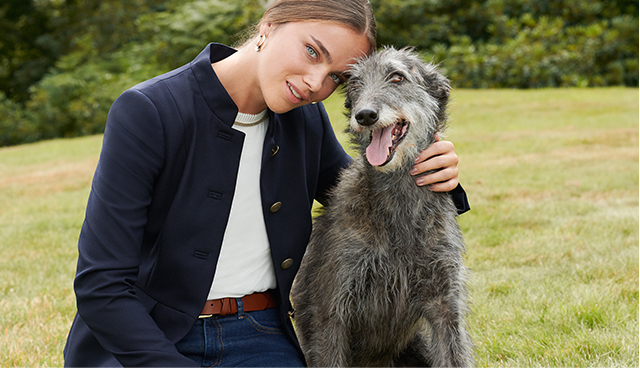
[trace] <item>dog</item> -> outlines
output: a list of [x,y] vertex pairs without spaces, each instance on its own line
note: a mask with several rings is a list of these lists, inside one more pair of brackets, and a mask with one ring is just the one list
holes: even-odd
[[409,172],[417,155],[435,141],[434,134],[443,132],[447,123],[446,111],[450,90],[449,82],[433,64],[423,62],[412,49],[385,48],[378,53],[360,60],[351,67],[346,89],[346,107],[350,118],[348,131],[360,153],[348,168],[343,171],[324,211],[316,218],[308,247],[292,289],[291,298],[295,309],[294,320],[300,344],[309,366],[471,366],[475,365],[472,341],[463,318],[468,312],[467,281],[470,274],[463,263],[464,243],[456,218],[457,211],[449,195],[417,186]]

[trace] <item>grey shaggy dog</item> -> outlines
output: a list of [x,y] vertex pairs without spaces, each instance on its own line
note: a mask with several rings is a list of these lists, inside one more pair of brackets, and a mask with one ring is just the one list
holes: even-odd
[[473,344],[465,326],[464,317],[467,312],[466,281],[469,273],[463,264],[464,243],[456,219],[456,209],[449,195],[417,186],[409,172],[418,154],[434,142],[434,134],[444,130],[450,86],[433,64],[425,64],[412,50],[387,48],[377,54],[363,59],[353,66],[346,90],[346,105],[350,113],[350,132],[361,153],[343,173],[324,213],[317,217],[307,250],[292,290],[296,327],[301,347],[310,366],[474,366]]

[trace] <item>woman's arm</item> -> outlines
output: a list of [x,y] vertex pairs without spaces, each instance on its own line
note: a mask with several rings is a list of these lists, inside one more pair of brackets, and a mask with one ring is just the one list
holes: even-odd
[[164,155],[164,140],[162,123],[156,107],[144,94],[136,90],[129,90],[117,99],[109,113],[100,158],[93,181],[85,218],[79,240],[79,252],[78,267],[74,286],[77,298],[78,314],[104,348],[111,353],[125,366],[179,366],[194,363],[180,354],[151,317],[148,310],[137,296],[135,286],[141,261],[141,249],[147,217],[147,211],[151,201],[155,181],[163,167]]

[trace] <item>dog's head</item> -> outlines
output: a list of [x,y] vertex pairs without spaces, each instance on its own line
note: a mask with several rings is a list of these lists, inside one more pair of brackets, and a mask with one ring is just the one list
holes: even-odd
[[388,47],[381,51],[360,60],[352,66],[346,88],[346,98],[345,103],[350,121],[348,131],[352,134],[354,143],[359,147],[360,153],[365,155],[369,163],[381,171],[387,171],[410,167],[418,153],[427,148],[434,140],[434,134],[443,131],[446,125],[446,108],[449,97],[450,86],[448,81],[433,64],[424,62],[412,49],[406,48],[399,50]]

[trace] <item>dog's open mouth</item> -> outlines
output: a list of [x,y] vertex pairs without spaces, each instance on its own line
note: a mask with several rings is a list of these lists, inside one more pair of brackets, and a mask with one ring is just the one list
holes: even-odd
[[399,119],[396,123],[383,128],[376,129],[372,132],[371,141],[366,150],[366,158],[372,166],[381,166],[390,161],[396,148],[401,140],[405,137],[408,129],[409,122],[404,119]]

